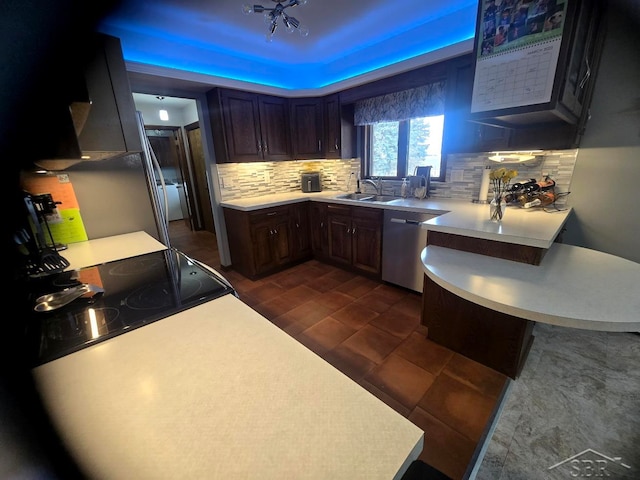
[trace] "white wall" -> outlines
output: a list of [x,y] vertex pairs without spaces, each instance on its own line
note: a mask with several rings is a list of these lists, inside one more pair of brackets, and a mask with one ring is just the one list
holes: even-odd
[[607,34],[591,107],[591,118],[580,146],[571,184],[572,192],[566,202],[573,207],[574,211],[567,223],[567,230],[564,236],[565,243],[581,246],[620,256],[640,263],[640,151],[640,2],[636,0],[611,0]]

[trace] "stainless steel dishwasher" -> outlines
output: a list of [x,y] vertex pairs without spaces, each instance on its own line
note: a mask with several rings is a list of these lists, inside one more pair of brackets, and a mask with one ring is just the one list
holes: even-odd
[[385,209],[383,231],[382,270],[382,280],[397,285],[422,293],[423,287],[423,271],[420,257],[421,251],[425,248],[427,232],[419,224],[437,216],[435,214]]

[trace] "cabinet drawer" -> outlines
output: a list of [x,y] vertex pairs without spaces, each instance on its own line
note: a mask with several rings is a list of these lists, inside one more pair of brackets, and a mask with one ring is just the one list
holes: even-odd
[[281,218],[289,215],[289,206],[280,206],[277,207],[262,209],[250,212],[248,216],[251,224],[259,223],[264,221],[268,221],[279,217]]

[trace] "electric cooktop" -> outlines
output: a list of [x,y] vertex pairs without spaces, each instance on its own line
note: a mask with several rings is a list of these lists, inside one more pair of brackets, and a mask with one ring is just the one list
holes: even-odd
[[[30,291],[27,305],[31,305],[26,332],[28,362],[33,367],[48,362],[185,310],[224,295],[236,293],[227,280],[174,248],[48,276],[36,283]],[[35,311],[36,298],[82,284],[95,285],[104,291],[89,297],[81,297],[58,309],[47,312]]]

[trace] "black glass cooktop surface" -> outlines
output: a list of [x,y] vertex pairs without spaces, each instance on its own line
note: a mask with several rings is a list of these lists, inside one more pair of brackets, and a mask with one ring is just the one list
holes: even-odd
[[[227,294],[236,292],[226,280],[175,249],[169,249],[53,275],[34,284],[29,296],[30,313],[26,333],[28,355],[31,366],[36,366],[61,357]],[[92,284],[104,291],[91,296],[81,297],[58,309],[47,312],[35,312],[34,307],[39,296],[77,286],[83,284]]]

